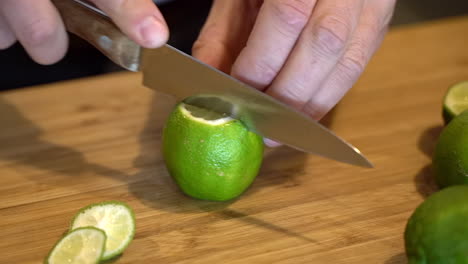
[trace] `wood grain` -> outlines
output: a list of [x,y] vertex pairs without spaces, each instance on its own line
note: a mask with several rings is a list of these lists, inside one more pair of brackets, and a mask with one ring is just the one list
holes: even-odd
[[392,30],[359,82],[327,118],[327,124],[333,131],[359,148],[375,165],[376,169],[363,169],[283,148],[266,151],[262,171],[250,189],[240,199],[227,203],[212,203],[190,199],[179,192],[165,169],[160,152],[161,127],[174,102],[171,98],[140,86],[141,74],[121,73],[0,93],[0,219],[0,263],[39,263],[67,228],[74,213],[87,204],[108,200],[121,200],[130,204],[136,212],[137,229],[136,238],[117,263],[373,263],[395,264],[405,263],[402,235],[408,218],[417,205],[435,189],[431,183],[430,156],[441,127],[441,100],[448,86],[458,81],[468,79],[468,54],[466,50],[468,17],[464,17]]

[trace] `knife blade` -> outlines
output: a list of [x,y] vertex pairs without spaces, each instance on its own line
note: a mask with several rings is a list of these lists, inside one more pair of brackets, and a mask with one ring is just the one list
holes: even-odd
[[301,151],[318,155],[341,162],[364,167],[374,167],[358,149],[345,141],[313,119],[300,112],[230,76],[168,45],[155,49],[144,49],[129,39],[106,17],[104,13],[88,3],[78,0],[53,0],[62,15],[67,29],[88,41],[116,63],[129,70],[143,72],[143,85],[159,92],[169,94],[180,100],[224,114],[228,114],[240,120],[253,132]]

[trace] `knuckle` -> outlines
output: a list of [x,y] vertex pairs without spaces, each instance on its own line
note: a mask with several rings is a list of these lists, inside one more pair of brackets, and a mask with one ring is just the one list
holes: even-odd
[[365,69],[368,59],[366,54],[363,49],[356,49],[352,51],[347,55],[338,63],[341,69],[342,78],[351,81],[355,81],[358,77]]
[[39,19],[31,22],[25,25],[23,32],[25,41],[29,44],[35,46],[42,45],[55,35],[56,31],[56,27],[51,23],[45,20]]
[[313,119],[318,120],[319,120],[329,111],[330,107],[320,102],[318,102],[312,98],[305,105],[302,110],[304,112]]
[[304,89],[294,89],[288,88],[290,89],[284,89],[282,92],[282,97],[283,101],[294,106],[301,107],[307,100],[302,92],[299,92]]
[[308,21],[311,10],[310,4],[307,3],[311,1],[303,0],[270,0],[272,6],[276,16],[280,21],[282,23],[288,25],[293,29],[302,30],[302,28]]
[[244,58],[244,59],[237,61],[234,65],[232,70],[234,75],[242,80],[246,81],[253,86],[258,89],[262,89],[270,85],[278,73],[280,68],[276,68],[271,62],[259,59],[251,60],[253,59]]
[[300,81],[295,80],[291,80],[286,85],[278,87],[278,86],[273,89],[269,89],[269,94],[277,98],[281,101],[289,105],[298,110],[302,109],[309,99],[311,94],[313,93],[310,86],[307,85]]
[[351,33],[351,26],[342,18],[331,16],[327,16],[319,22],[315,30],[316,38],[315,38],[318,49],[322,52],[326,54],[334,54],[342,52],[345,48],[350,37]]
[[385,21],[381,21],[381,18],[380,18],[373,16],[363,17],[364,22],[362,24],[362,28],[363,26],[370,36],[375,36],[381,34],[381,32],[385,31],[388,25],[389,24]]
[[387,1],[388,3],[377,4],[366,6],[363,11],[363,24],[373,29],[373,32],[377,33],[386,29],[393,19],[395,7],[395,0],[390,0],[392,1]]
[[259,76],[261,81],[267,85],[269,85],[273,80],[276,76],[279,70],[270,63],[263,61],[261,61],[255,64],[256,72],[258,72],[258,76]]
[[218,28],[212,25],[208,25],[203,28],[198,38],[194,43],[192,47],[192,51],[197,51],[204,47],[214,43],[216,45],[225,45],[225,43],[221,42],[219,38],[219,37],[221,33],[218,29]]

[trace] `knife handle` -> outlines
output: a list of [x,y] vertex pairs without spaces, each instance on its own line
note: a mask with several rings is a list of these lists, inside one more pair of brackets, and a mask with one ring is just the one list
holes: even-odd
[[86,2],[77,0],[52,0],[61,15],[66,27],[68,31],[76,35],[85,40],[99,50],[111,60],[115,63],[128,70],[133,71],[138,71],[140,65],[141,47],[130,39],[118,29],[118,27],[99,9]]

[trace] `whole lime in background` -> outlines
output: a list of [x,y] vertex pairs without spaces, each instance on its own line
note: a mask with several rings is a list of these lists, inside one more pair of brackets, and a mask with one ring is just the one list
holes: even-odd
[[461,264],[468,264],[468,185],[458,185],[449,187],[435,193],[428,198],[414,211],[407,224],[404,236],[406,253],[408,260],[408,264],[442,264],[446,263]]
[[468,184],[468,111],[465,111],[453,118],[453,119],[443,130],[438,139],[433,158],[433,164],[436,181],[440,188],[458,184]]
[[251,184],[257,176],[263,160],[263,138],[249,131],[241,121],[198,107],[180,102],[174,109],[166,123],[163,133],[163,154],[166,165],[170,174],[184,193],[197,199],[217,201],[224,201],[232,199],[243,193]]

